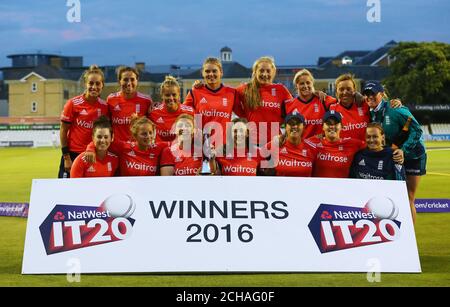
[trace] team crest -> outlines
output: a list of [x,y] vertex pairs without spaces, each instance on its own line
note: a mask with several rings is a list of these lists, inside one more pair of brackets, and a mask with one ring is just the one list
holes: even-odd
[[390,120],[390,116],[388,115],[385,116],[385,121],[386,125],[390,125],[391,124]]

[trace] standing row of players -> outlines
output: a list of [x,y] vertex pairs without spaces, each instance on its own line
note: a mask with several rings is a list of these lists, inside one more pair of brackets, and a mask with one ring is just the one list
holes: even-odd
[[[105,103],[99,98],[103,85],[104,78],[100,69],[94,66],[84,73],[86,92],[68,101],[61,117],[61,140],[63,156],[61,160],[59,177],[67,176],[76,157],[85,150],[91,140],[94,120],[104,114],[112,121],[112,133],[117,143],[116,154],[129,156],[138,155],[138,150],[145,154],[151,149],[147,157],[158,159],[156,165],[120,162],[129,168],[141,170],[140,175],[184,175],[195,175],[196,171],[182,163],[188,152],[180,147],[183,138],[187,139],[197,131],[213,131],[211,136],[217,157],[226,152],[221,165],[223,175],[226,164],[234,170],[229,153],[223,145],[234,143],[240,130],[248,132],[248,154],[244,160],[262,158],[269,163],[278,162],[261,168],[261,173],[283,175],[281,159],[275,157],[292,151],[290,139],[300,133],[300,144],[308,144],[305,149],[294,148],[294,152],[303,156],[309,155],[308,150],[316,150],[332,144],[337,152],[344,152],[351,148],[353,153],[345,159],[347,164],[351,165],[354,153],[364,146],[368,122],[378,122],[380,127],[370,127],[382,133],[384,129],[386,145],[390,147],[395,141],[408,119],[412,120],[406,140],[394,152],[395,161],[400,162],[405,157],[406,180],[411,203],[413,203],[420,176],[425,174],[426,155],[419,124],[405,107],[393,108],[382,86],[377,82],[368,82],[363,91],[364,96],[357,93],[355,83],[351,75],[342,75],[336,81],[336,99],[314,90],[314,78],[308,70],[301,70],[293,80],[299,96],[293,97],[283,85],[272,83],[277,72],[272,58],[264,57],[255,61],[251,81],[235,89],[222,85],[223,70],[220,61],[215,58],[207,58],[202,67],[203,82],[197,85],[189,92],[183,105],[180,101],[180,87],[174,78],[168,76],[161,86],[162,103],[153,103],[149,97],[137,92],[139,73],[135,69],[127,67],[120,69],[118,73],[120,92],[110,95]],[[339,162],[338,158],[329,153],[316,153],[316,163],[312,170],[321,177],[320,168],[327,172],[338,168],[320,167],[320,161]],[[278,154],[254,153],[253,145],[269,150],[279,147]],[[280,125],[286,123],[286,134],[274,139],[280,132]],[[234,120],[232,133],[227,133],[234,114],[239,118]],[[142,124],[136,126],[131,124],[132,114],[137,114],[134,122]],[[158,143],[174,141],[165,149]],[[122,176],[127,174],[124,167],[120,167]],[[360,161],[360,166],[367,164],[366,159]],[[367,175],[368,178],[378,178],[378,175]],[[192,141],[189,147],[195,147],[196,142]],[[233,142],[225,142],[228,135]],[[296,163],[284,163],[288,167]],[[91,171],[96,167],[90,165]],[[347,177],[335,175],[330,177]],[[337,133],[339,138],[333,138]],[[147,146],[141,146],[147,141]]]

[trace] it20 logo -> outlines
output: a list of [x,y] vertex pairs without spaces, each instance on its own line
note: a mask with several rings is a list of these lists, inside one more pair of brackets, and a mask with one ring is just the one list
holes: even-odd
[[130,237],[132,233],[135,220],[130,217],[133,213],[136,205],[129,195],[123,194],[117,194],[108,197],[99,207],[63,205],[56,205],[47,217],[39,227],[41,235],[47,255],[59,253],[92,246],[124,240]]
[[368,201],[364,208],[342,206],[327,204],[321,204],[310,222],[308,226],[312,234],[321,253],[326,253],[346,249],[394,241],[399,238],[401,223],[395,219],[399,212],[398,208],[390,198],[384,197],[374,197]]

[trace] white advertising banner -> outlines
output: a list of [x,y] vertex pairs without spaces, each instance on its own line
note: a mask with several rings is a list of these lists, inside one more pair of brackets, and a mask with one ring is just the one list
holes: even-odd
[[264,177],[231,177],[198,176],[194,177],[131,177],[55,180],[33,180],[22,270],[22,274],[66,274],[76,262],[80,273],[159,272],[412,272],[421,272],[420,263],[405,183],[392,181],[310,178]]

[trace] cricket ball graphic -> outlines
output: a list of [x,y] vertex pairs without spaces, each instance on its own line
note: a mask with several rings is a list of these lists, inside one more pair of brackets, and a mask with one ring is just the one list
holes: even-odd
[[136,206],[135,202],[133,200],[130,195],[124,194],[113,194],[104,200],[101,207],[108,212],[113,217],[121,217],[128,218],[134,213]]
[[377,196],[372,198],[366,203],[365,207],[368,211],[373,213],[377,219],[387,219],[394,220],[398,216],[399,210],[395,203],[390,198],[382,196]]

